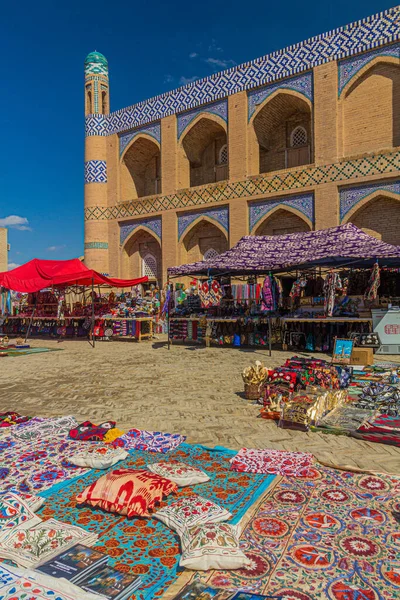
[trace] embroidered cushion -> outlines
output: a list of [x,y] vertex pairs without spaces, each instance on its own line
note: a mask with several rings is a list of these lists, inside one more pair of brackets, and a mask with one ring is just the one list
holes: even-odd
[[178,486],[182,487],[209,481],[210,478],[201,470],[184,463],[180,462],[173,463],[169,462],[161,462],[157,463],[147,465],[149,470],[161,476],[169,479],[175,482]]
[[135,515],[144,516],[149,516],[149,510],[153,509],[156,503],[161,501],[163,497],[177,491],[177,485],[173,482],[158,475],[147,471],[138,471],[120,468],[102,476],[77,496],[78,504],[85,503],[95,507],[97,506],[109,512],[113,512],[131,517]]
[[225,521],[231,518],[231,514],[225,509],[217,505],[211,501],[197,495],[184,497],[170,505],[163,508],[155,513],[154,516],[179,534],[186,528],[199,524],[204,524],[210,522],[215,523]]
[[96,446],[88,448],[72,456],[68,459],[71,464],[81,467],[87,467],[97,469],[106,469],[111,467],[128,456],[128,452],[121,448],[115,449],[111,447]]
[[251,562],[240,549],[238,539],[236,533],[236,528],[226,523],[208,523],[200,525],[196,525],[189,528],[185,529],[181,537],[182,551],[182,556],[180,562],[180,566],[195,570],[224,569],[238,569],[243,568],[251,564]]

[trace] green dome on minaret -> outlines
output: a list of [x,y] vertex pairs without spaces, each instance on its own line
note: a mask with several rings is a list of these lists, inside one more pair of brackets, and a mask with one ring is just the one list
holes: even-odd
[[99,74],[108,75],[108,62],[104,55],[99,52],[95,51],[89,53],[86,58],[84,63],[85,67],[85,74]]

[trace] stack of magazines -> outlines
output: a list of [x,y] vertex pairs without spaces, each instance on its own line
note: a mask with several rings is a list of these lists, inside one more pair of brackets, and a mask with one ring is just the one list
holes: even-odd
[[110,600],[127,600],[139,588],[142,582],[140,578],[117,570],[108,565],[108,556],[100,552],[94,548],[90,548],[81,544],[77,544],[71,548],[60,553],[55,557],[39,566],[37,570],[53,577],[64,578],[85,590],[99,594]]

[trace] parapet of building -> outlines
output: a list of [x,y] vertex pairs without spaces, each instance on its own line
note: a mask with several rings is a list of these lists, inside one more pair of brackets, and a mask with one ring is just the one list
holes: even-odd
[[400,11],[399,5],[380,13],[123,109],[110,113],[108,63],[100,52],[89,53],[85,61],[85,264],[101,272],[123,277],[146,275],[160,283],[164,283],[167,267],[190,261],[210,258],[232,246],[244,235],[271,235],[325,228],[349,221],[390,243],[400,243]]

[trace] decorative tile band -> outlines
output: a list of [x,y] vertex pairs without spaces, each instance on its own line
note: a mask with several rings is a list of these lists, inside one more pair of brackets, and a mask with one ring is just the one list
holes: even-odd
[[135,137],[141,134],[145,134],[150,136],[154,138],[161,145],[161,127],[160,123],[156,123],[156,124],[141,128],[134,131],[119,135],[119,142],[120,156],[125,149]]
[[339,183],[354,179],[382,174],[388,175],[393,174],[400,175],[400,151],[392,153],[350,160],[316,167],[312,166],[273,175],[261,175],[253,178],[235,182],[226,181],[198,188],[187,189],[172,195],[164,196],[154,196],[138,201],[128,202],[110,207],[94,207],[85,209],[85,220],[98,220],[117,219],[132,216],[138,216],[161,211],[192,207],[215,203],[237,198],[271,195],[282,191],[298,190],[327,183]]
[[383,192],[390,192],[399,196],[400,199],[400,179],[390,183],[380,182],[355,187],[340,189],[340,219],[342,221],[348,212],[361,201],[368,196],[376,192],[382,191]]
[[207,105],[182,114],[177,115],[177,126],[178,140],[186,128],[198,115],[204,112],[214,114],[222,118],[226,123],[228,119],[228,105],[227,100],[223,100],[223,101]]
[[154,232],[161,241],[162,237],[162,221],[161,217],[150,217],[152,218],[143,219],[135,221],[127,222],[120,223],[120,244],[122,245],[130,234],[135,230],[143,226],[144,226]]
[[108,136],[108,119],[109,115],[96,114],[98,115],[89,115],[85,117],[85,136]]
[[180,240],[191,225],[200,217],[207,217],[219,223],[228,234],[229,228],[229,207],[218,207],[213,209],[196,211],[178,215],[178,239]]
[[262,104],[265,100],[277,90],[281,88],[295,91],[300,93],[312,102],[313,102],[313,80],[312,71],[296,77],[290,78],[274,84],[252,91],[248,92],[248,116],[249,120],[257,109],[258,105]]
[[249,203],[249,231],[252,232],[254,227],[269,213],[278,206],[294,208],[303,214],[314,224],[314,196],[313,192],[308,194],[305,194],[279,198],[275,200],[271,200],[259,202]]
[[84,248],[85,250],[90,249],[108,249],[109,245],[108,242],[85,242],[84,244]]
[[217,101],[244,90],[250,90],[300,73],[327,62],[355,55],[395,41],[400,40],[400,30],[399,23],[400,7],[396,6],[385,11],[320,35],[257,59],[221,72],[174,90],[112,113],[107,118],[106,134],[98,134],[98,124],[88,119],[86,123],[87,135],[109,135],[135,128],[170,115]]
[[344,88],[354,76],[366,65],[377,57],[392,57],[400,59],[400,44],[392,44],[386,47],[379,48],[358,56],[343,60],[339,62],[338,71],[338,76],[339,82],[338,91],[339,97]]
[[84,179],[85,183],[107,183],[107,170],[106,161],[100,160],[92,160],[85,162]]

